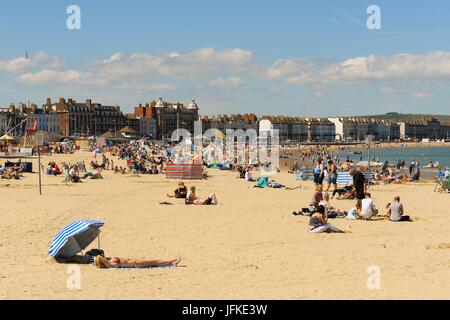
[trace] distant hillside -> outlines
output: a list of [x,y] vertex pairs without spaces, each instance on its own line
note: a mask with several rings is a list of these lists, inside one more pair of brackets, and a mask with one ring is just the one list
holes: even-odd
[[359,116],[357,118],[363,117],[368,118],[372,118],[386,120],[395,120],[399,119],[406,120],[416,120],[434,118],[443,121],[450,121],[450,115],[443,115],[421,114],[404,114],[392,112],[393,113],[389,113],[381,115],[377,115]]

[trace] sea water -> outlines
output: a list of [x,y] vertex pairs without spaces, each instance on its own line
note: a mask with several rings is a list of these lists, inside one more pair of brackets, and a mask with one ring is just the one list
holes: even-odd
[[[396,164],[400,160],[404,160],[407,166],[413,161],[419,161],[421,167],[428,165],[430,162],[434,163],[439,162],[439,166],[442,168],[450,167],[450,147],[421,147],[419,148],[388,148],[390,149],[374,148],[370,148],[370,160],[377,159],[377,157],[381,163],[387,161],[391,164]],[[348,156],[350,160],[357,162],[361,160],[366,161],[368,160],[368,149],[363,150],[357,150],[362,152],[362,154],[354,154],[353,151],[344,151],[336,153],[343,162]]]

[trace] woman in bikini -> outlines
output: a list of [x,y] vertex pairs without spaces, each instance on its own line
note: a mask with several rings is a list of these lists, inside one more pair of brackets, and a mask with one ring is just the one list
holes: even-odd
[[94,258],[94,265],[100,268],[141,268],[160,267],[171,266],[176,267],[182,259],[180,257],[170,260],[165,260],[143,259],[129,259],[116,257],[110,258],[106,258],[99,255]]

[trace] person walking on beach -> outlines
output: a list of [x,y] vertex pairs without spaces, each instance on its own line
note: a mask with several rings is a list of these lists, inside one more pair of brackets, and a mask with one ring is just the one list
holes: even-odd
[[367,188],[367,183],[366,179],[364,175],[361,171],[354,169],[350,169],[349,173],[353,178],[353,186],[356,194],[356,198],[362,200],[364,199],[366,194]]
[[331,185],[333,185],[333,192],[337,190],[337,180],[338,178],[337,167],[332,160],[329,160],[328,163],[328,171],[329,169],[328,182],[327,189],[324,191],[329,191]]
[[313,170],[314,176],[314,183],[316,187],[316,188],[323,185],[324,176],[325,172],[325,168],[323,162],[321,158],[319,158],[316,165]]

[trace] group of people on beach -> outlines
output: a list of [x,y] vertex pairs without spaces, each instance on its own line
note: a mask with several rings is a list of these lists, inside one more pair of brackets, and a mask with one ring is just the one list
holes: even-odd
[[186,205],[218,205],[218,200],[216,196],[213,192],[209,194],[207,198],[199,198],[197,195],[195,186],[191,186],[188,191],[187,186],[181,181],[179,181],[176,189],[171,193],[167,194],[167,197],[172,198],[180,199],[184,199]]
[[12,180],[10,179],[19,180],[22,176],[23,168],[19,165],[21,164],[16,164],[16,165],[9,167],[0,167],[0,168],[1,179]]
[[[294,215],[310,216],[310,231],[314,233],[331,232],[344,232],[328,222],[328,219],[344,217],[351,220],[359,219],[364,220],[369,220],[379,214],[379,210],[375,207],[375,202],[371,195],[367,190],[368,183],[366,178],[362,172],[353,168],[348,171],[352,179],[348,185],[338,190],[337,185],[332,178],[328,180],[327,189],[323,190],[323,180],[324,172],[326,167],[321,159],[319,159],[313,171],[315,188],[309,207],[305,208],[298,212],[293,212]],[[405,215],[403,207],[400,201],[400,197],[396,196],[393,201],[386,206],[386,217],[391,221],[397,222],[400,221],[410,221],[410,217]],[[332,194],[333,199],[337,193],[339,200],[347,200],[356,199],[356,205],[348,212],[331,206],[329,193],[330,185],[334,186]],[[333,161],[328,159],[328,169],[333,165]]]

